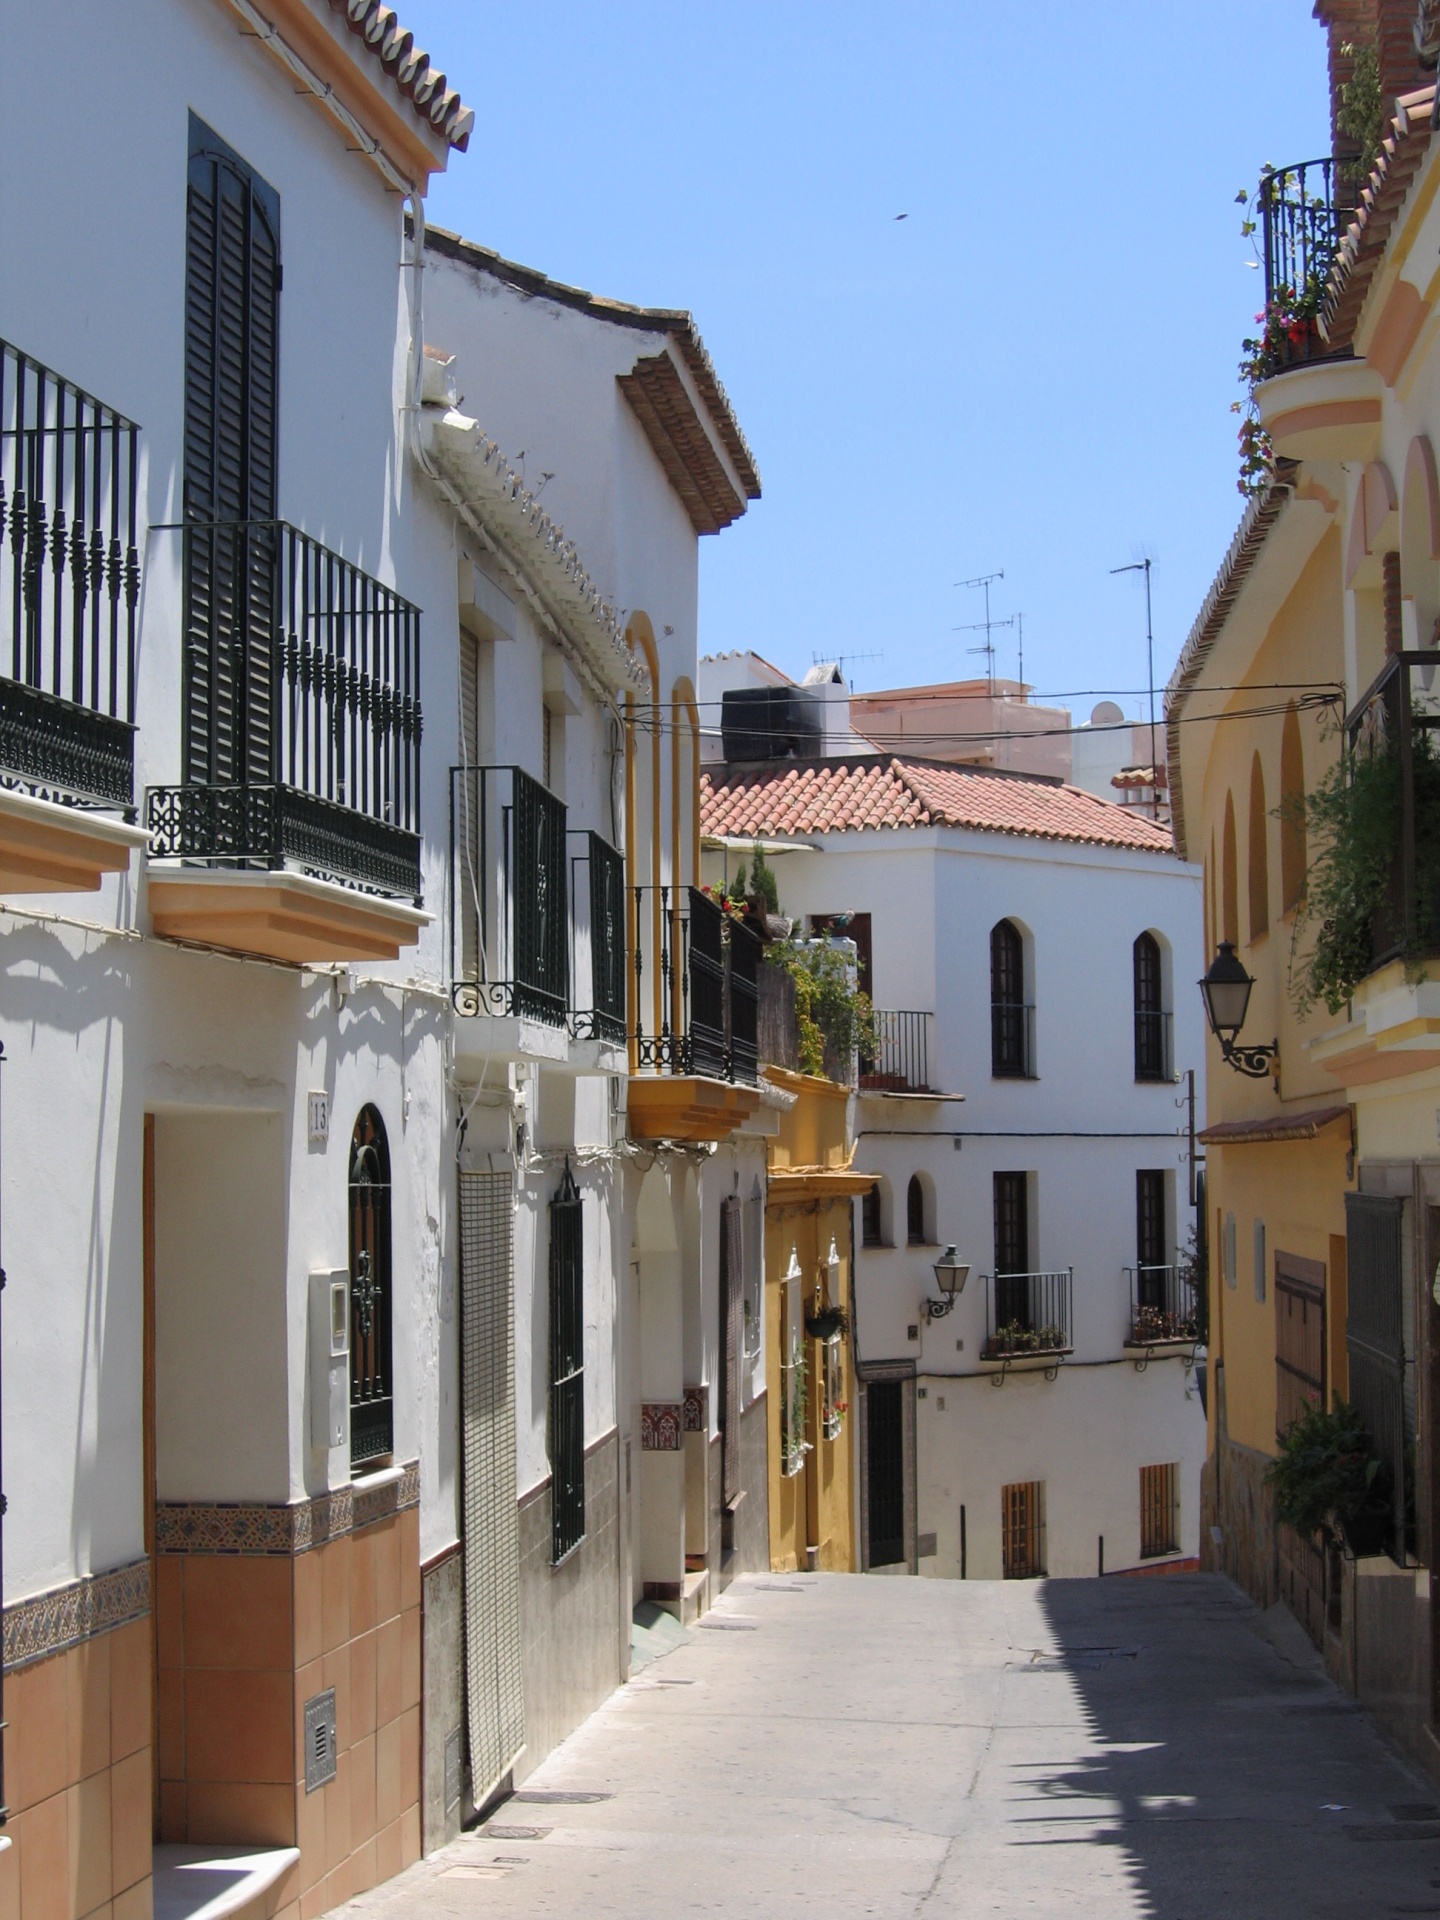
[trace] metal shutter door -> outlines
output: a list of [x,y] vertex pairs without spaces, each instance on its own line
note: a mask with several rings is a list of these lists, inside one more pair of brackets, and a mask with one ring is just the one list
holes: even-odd
[[509,1173],[459,1173],[462,1303],[462,1418],[464,1605],[468,1723],[474,1801],[480,1806],[513,1764],[525,1745],[519,1610],[519,1568],[514,1389],[512,1181]]

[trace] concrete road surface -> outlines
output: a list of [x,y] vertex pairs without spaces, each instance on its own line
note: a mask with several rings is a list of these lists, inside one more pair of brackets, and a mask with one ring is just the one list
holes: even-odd
[[1178,1920],[1357,1920],[1440,1913],[1440,1793],[1391,1754],[1362,1712],[1326,1681],[1289,1615],[1261,1616],[1219,1576],[1174,1576],[1023,1584],[773,1574],[739,1580],[683,1644],[620,1691],[475,1833],[342,1911],[393,1920],[551,1916],[668,1920],[711,1914],[770,1920],[791,1916],[1029,1916]]

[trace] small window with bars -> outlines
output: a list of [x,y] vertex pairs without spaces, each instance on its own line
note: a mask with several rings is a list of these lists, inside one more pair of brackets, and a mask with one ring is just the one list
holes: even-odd
[[1002,1572],[1005,1579],[1025,1579],[1043,1577],[1045,1572],[1044,1482],[1010,1483],[1002,1487]]
[[836,1335],[822,1342],[821,1347],[823,1374],[823,1433],[826,1440],[835,1440],[842,1434],[848,1406],[845,1398],[843,1361],[840,1336]]
[[1145,1466],[1140,1469],[1141,1559],[1152,1559],[1177,1552],[1179,1548],[1179,1470],[1177,1462]]
[[583,1203],[567,1159],[561,1183],[550,1203],[550,1253],[549,1276],[550,1338],[549,1445],[552,1482],[552,1561],[558,1563],[582,1541],[585,1531],[584,1420]]

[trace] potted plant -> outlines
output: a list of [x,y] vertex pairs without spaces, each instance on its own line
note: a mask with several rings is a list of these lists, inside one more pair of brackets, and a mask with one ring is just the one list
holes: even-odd
[[1265,1478],[1274,1491],[1276,1517],[1305,1537],[1337,1546],[1344,1542],[1357,1557],[1383,1552],[1393,1525],[1390,1475],[1376,1453],[1359,1411],[1336,1395],[1330,1412],[1311,1405],[1290,1424]]
[[804,1319],[806,1332],[813,1339],[826,1341],[843,1336],[849,1329],[849,1319],[845,1308],[841,1305],[833,1306],[827,1305],[818,1308]]

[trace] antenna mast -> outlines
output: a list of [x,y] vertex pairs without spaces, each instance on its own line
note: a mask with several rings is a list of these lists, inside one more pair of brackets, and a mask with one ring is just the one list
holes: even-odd
[[1003,569],[995,572],[954,583],[958,587],[969,589],[984,589],[985,618],[982,622],[954,629],[954,631],[985,631],[985,644],[966,650],[972,654],[983,653],[986,658],[987,689],[993,695],[994,685],[994,658],[995,650],[991,636],[993,628],[1014,625],[1013,619],[992,620],[990,608],[990,587],[992,583],[1005,578]]

